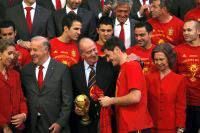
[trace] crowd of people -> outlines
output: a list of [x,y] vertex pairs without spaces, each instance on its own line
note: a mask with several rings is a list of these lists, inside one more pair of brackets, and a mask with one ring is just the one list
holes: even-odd
[[0,0],[0,118],[0,133],[122,133],[200,133],[200,0],[185,0],[181,1],[175,0]]

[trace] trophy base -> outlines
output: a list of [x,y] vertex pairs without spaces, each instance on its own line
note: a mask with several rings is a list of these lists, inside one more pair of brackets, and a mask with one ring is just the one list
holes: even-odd
[[89,125],[91,122],[90,120],[85,120],[87,121],[81,120],[80,123],[85,126]]

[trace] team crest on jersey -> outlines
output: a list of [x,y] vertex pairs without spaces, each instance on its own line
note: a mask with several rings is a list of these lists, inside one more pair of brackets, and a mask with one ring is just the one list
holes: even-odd
[[174,30],[171,26],[168,30],[168,35],[171,36],[174,34]]

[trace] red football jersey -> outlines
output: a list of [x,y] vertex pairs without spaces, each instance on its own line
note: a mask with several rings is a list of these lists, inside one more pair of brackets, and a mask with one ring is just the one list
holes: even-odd
[[184,25],[183,21],[174,16],[173,17],[168,23],[161,23],[156,19],[153,18],[148,20],[148,22],[152,25],[153,29],[151,40],[152,40],[152,43],[156,45],[159,44],[166,42],[171,43],[173,45],[177,45],[183,42],[183,37],[182,33],[183,23]]
[[196,106],[200,106],[200,46],[194,47],[193,47],[188,44],[184,43],[176,47],[175,49],[177,53],[177,72],[186,76],[187,78],[187,104],[190,105]]
[[63,63],[64,64],[65,64],[70,67],[75,64],[79,62],[80,56],[77,45],[73,42],[68,43],[64,43],[57,39],[58,38],[52,38],[54,39],[50,40],[51,47],[51,51],[50,53],[51,57],[58,61]]
[[136,45],[134,46],[133,46],[126,50],[126,52],[128,55],[132,53],[135,54],[140,57],[143,62],[144,62],[143,73],[146,74],[150,72],[151,71],[153,66],[154,66],[153,63],[151,56],[152,49],[156,46],[154,45],[152,45],[152,47],[148,49],[145,49],[140,46]]

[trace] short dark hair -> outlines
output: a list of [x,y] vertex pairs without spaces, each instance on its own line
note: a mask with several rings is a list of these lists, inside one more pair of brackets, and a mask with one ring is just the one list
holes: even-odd
[[119,49],[123,52],[126,52],[126,49],[124,45],[123,41],[122,41],[117,37],[114,36],[110,38],[104,43],[106,44],[102,47],[102,51],[107,50],[113,51],[115,47],[121,48]]
[[14,22],[10,20],[2,20],[0,23],[0,29],[3,28],[13,27],[14,32],[16,29]]
[[0,53],[2,53],[10,46],[14,46],[15,44],[15,42],[11,39],[0,39]]
[[100,18],[97,24],[97,28],[101,27],[99,26],[103,24],[106,25],[111,25],[112,27],[113,28],[114,28],[114,24],[113,19],[107,16],[104,16]]
[[163,43],[163,44],[156,45],[155,49],[154,47],[151,54],[151,56],[154,62],[154,57],[155,53],[159,52],[163,52],[167,58],[168,60],[168,62],[170,69],[173,69],[176,62],[176,53],[171,46],[167,43]]
[[140,28],[145,27],[146,31],[149,33],[153,31],[153,28],[151,24],[147,22],[138,22],[140,23],[136,23],[134,27],[134,31],[136,28]]
[[[166,8],[168,12],[172,13],[173,1],[174,0],[159,0],[160,2],[160,6],[161,8],[166,7]],[[152,0],[155,1],[159,1],[157,0]]]
[[81,16],[79,16],[74,13],[68,13],[67,16],[66,14],[62,20],[62,28],[64,31],[64,27],[67,26],[68,28],[72,28],[71,27],[74,21],[78,21],[78,22],[82,23],[82,21],[80,17]]

